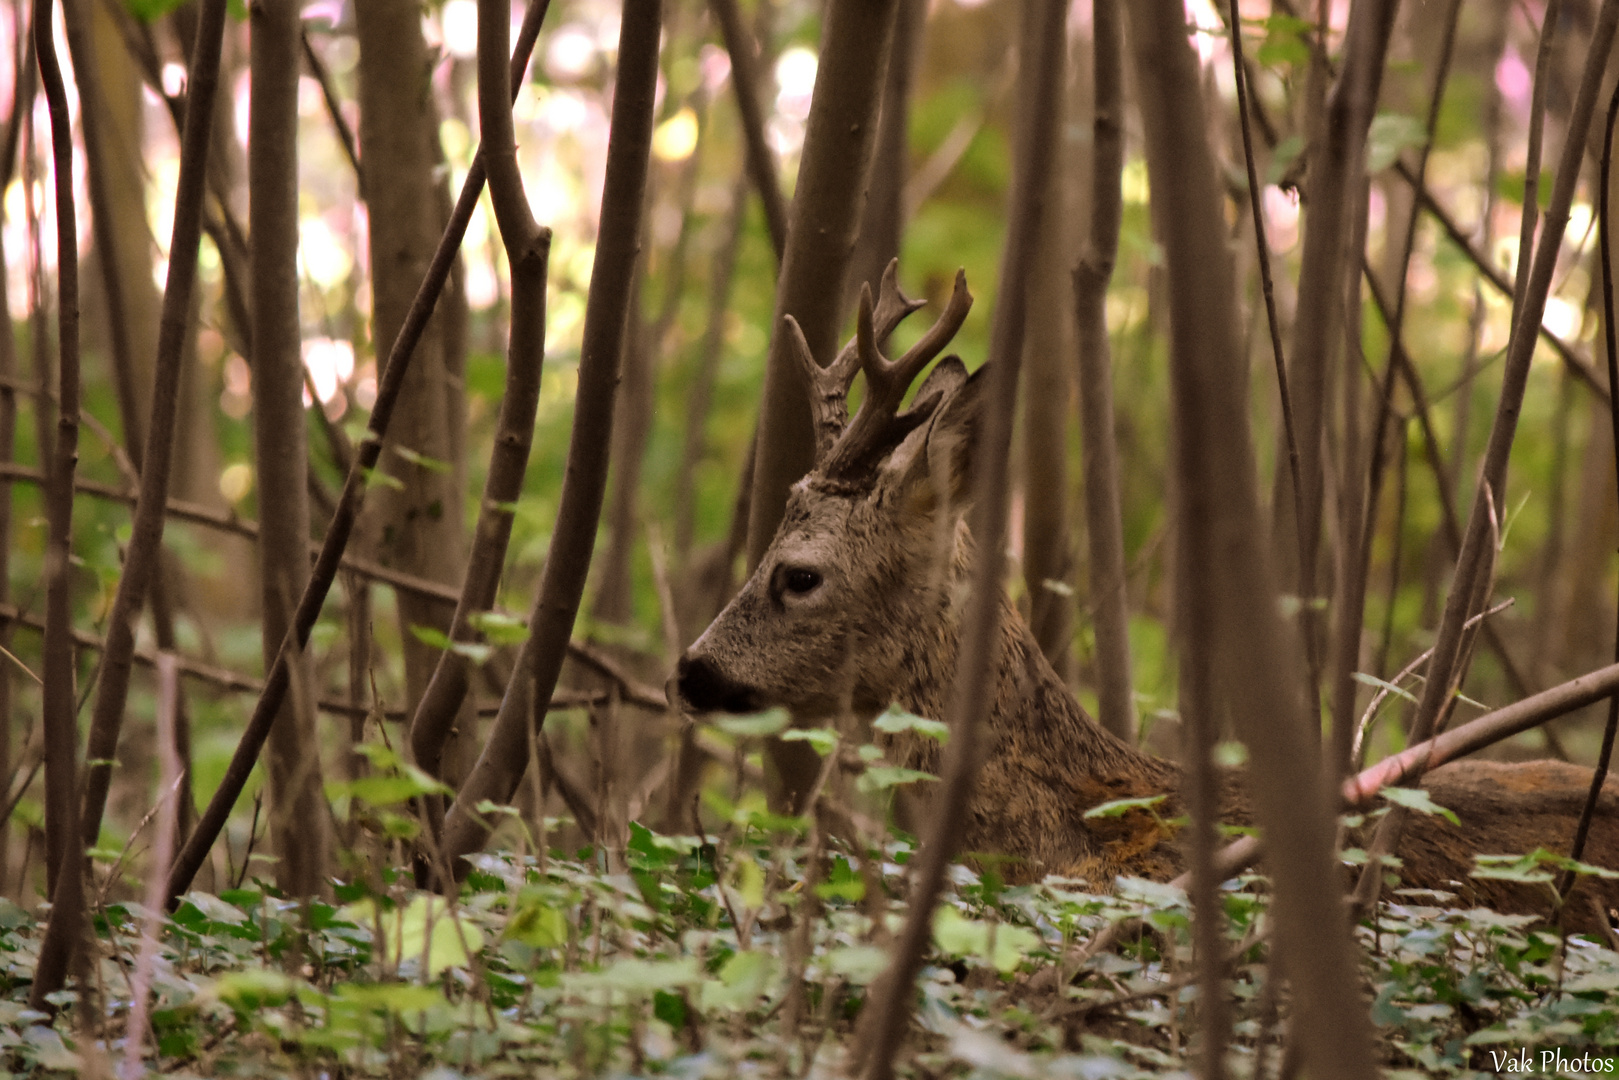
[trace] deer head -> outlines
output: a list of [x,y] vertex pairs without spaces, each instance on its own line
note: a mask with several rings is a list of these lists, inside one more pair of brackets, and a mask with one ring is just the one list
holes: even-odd
[[[946,347],[973,303],[961,272],[943,315],[915,346],[895,361],[883,355],[883,344],[902,319],[922,305],[901,295],[890,263],[874,305],[868,286],[861,295],[856,335],[825,368],[816,363],[791,315],[784,326],[809,386],[816,441],[816,467],[793,487],[779,529],[752,576],[678,664],[677,692],[693,710],[743,711],[783,705],[801,719],[881,711],[923,662],[933,667],[952,661],[956,579],[965,565],[967,539],[963,519],[983,378],[968,374],[958,357],[946,357],[925,380],[908,411],[899,408],[914,378]],[[847,420],[847,391],[859,371],[866,373],[865,398],[853,421]]]

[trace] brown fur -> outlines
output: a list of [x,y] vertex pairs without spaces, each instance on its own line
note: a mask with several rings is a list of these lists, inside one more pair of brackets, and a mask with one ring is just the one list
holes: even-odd
[[[847,712],[869,720],[892,703],[921,716],[944,717],[961,636],[972,546],[962,516],[980,378],[966,382],[859,485],[812,474],[794,487],[778,534],[749,581],[681,660],[678,690],[695,708],[739,711],[784,705],[806,726]],[[1180,843],[1159,821],[1181,815],[1179,769],[1116,738],[1088,717],[1045,659],[1016,609],[1003,600],[1001,641],[983,759],[962,850],[1014,855],[1013,877],[1027,880],[1052,872],[1082,876],[1103,888],[1121,873],[1166,880],[1184,869]],[[1464,901],[1516,912],[1547,912],[1546,888],[1472,879],[1473,854],[1566,851],[1592,771],[1554,762],[1505,765],[1469,761],[1436,769],[1424,784],[1437,802],[1458,814],[1462,825],[1415,813],[1400,849],[1405,884],[1456,892]],[[1610,780],[1584,856],[1589,863],[1619,868],[1619,781]],[[907,766],[938,772],[940,749],[931,740],[909,735],[893,741],[889,753]],[[1583,883],[1570,926],[1594,927],[1594,907],[1585,896],[1599,894],[1604,909],[1619,908],[1619,882]],[[1086,820],[1084,812],[1111,799],[1169,795],[1164,805],[1116,818]],[[1226,784],[1226,820],[1245,824],[1248,802],[1239,784]],[[789,587],[792,572],[813,572],[819,583],[799,593]]]

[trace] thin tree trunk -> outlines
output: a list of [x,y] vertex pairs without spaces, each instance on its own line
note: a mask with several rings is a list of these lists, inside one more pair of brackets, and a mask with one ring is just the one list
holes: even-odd
[[[337,573],[361,508],[368,474],[374,469],[416,344],[448,279],[486,178],[482,155],[476,157],[463,183],[451,217],[401,329],[382,368],[365,438],[360,441],[291,627],[266,675],[260,694],[219,785],[176,858],[165,889],[169,905],[188,888],[225,825],[254,768],[275,717],[287,695],[290,681],[289,661],[303,649]],[[511,63],[518,73],[526,69],[532,40],[521,44]]]
[[[617,382],[626,326],[625,317],[641,232],[652,131],[662,13],[661,0],[627,0],[622,17],[599,231],[584,324],[573,427],[558,514],[529,629],[487,743],[447,815],[441,849],[454,874],[465,872],[464,856],[482,846],[490,827],[477,807],[485,800],[509,803],[528,765],[531,730],[555,688],[584,588],[604,498]],[[479,0],[479,114],[488,148],[492,195],[503,237],[515,237],[528,208],[516,166],[507,83],[502,65],[510,26],[499,0]]]
[[80,387],[78,255],[73,176],[73,150],[69,106],[54,43],[51,0],[33,0],[33,32],[36,55],[50,119],[58,262],[58,311],[59,373],[49,486],[46,494],[47,542],[44,571],[46,595],[42,706],[46,783],[46,865],[53,906],[30,994],[30,1007],[45,1009],[47,995],[61,988],[85,927],[85,916],[76,778],[77,727],[75,682],[76,654],[72,641],[71,564],[74,482],[78,454]]
[[1298,502],[1302,518],[1295,523],[1299,564],[1294,587],[1299,598],[1312,696],[1320,673],[1314,601],[1324,499],[1326,422],[1333,357],[1340,356],[1343,282],[1356,276],[1359,260],[1345,260],[1351,213],[1358,200],[1354,180],[1378,97],[1397,6],[1396,0],[1361,0],[1352,7],[1341,71],[1326,99],[1322,138],[1310,163],[1309,211],[1300,274],[1289,381],[1299,460]]
[[[859,224],[873,146],[888,43],[897,0],[832,0],[827,9],[815,85],[770,330],[771,342],[764,379],[748,527],[748,567],[756,565],[777,529],[791,485],[807,472],[813,460],[813,440],[804,375],[799,371],[782,321],[789,314],[797,320],[812,357],[835,356],[843,291]],[[819,771],[820,759],[806,743],[772,740],[767,745],[772,804],[795,809]]]
[[[24,111],[32,109],[34,88],[31,63],[25,44],[26,26],[21,3],[13,3],[14,63],[13,101],[0,154],[0,180],[8,187],[15,173]],[[14,463],[17,413],[16,386],[20,383],[16,355],[16,337],[7,290],[0,289],[0,466]],[[1,665],[5,669],[0,675],[0,776],[12,776],[13,710],[11,666]],[[12,494],[10,482],[0,482],[0,604],[10,604],[9,576],[12,535]],[[0,894],[4,893],[9,857],[10,819],[0,820]],[[12,623],[0,617],[0,649],[12,646]],[[3,243],[0,243],[0,268],[8,265]],[[5,210],[0,206],[0,232],[5,226]]]
[[963,836],[980,760],[981,729],[994,692],[1004,604],[1005,541],[1010,501],[1008,474],[1030,298],[1029,291],[1056,153],[1048,133],[1055,129],[1065,45],[1066,0],[1026,0],[1022,8],[1018,52],[1028,74],[1020,87],[1020,110],[1007,231],[1002,253],[988,361],[988,384],[979,403],[969,518],[975,540],[971,595],[967,603],[949,703],[951,736],[945,752],[942,781],[913,871],[905,923],[891,946],[888,967],[872,987],[856,1033],[856,1066],[867,1080],[893,1080],[895,1058],[915,1006],[916,984],[949,865]]
[[[168,283],[149,385],[150,425],[142,423],[143,403],[137,399],[131,337],[122,279],[127,264],[115,239],[111,153],[92,133],[89,116],[103,109],[87,12],[80,10],[84,0],[66,0],[70,43],[77,41],[79,84],[85,99],[87,161],[100,263],[104,272],[108,319],[128,456],[141,474],[141,491],[107,630],[108,648],[103,658],[87,744],[87,765],[80,811],[85,844],[94,845],[100,831],[129,690],[136,620],[150,593],[158,648],[169,653],[177,648],[173,620],[162,578],[162,539],[178,415],[177,408],[200,234],[208,129],[187,132],[191,141],[183,148],[190,170],[177,194]],[[217,79],[217,62],[214,71],[196,71],[190,97],[201,118],[209,118]],[[186,777],[189,773],[189,732],[182,699],[177,699],[175,732]],[[182,806],[189,806],[189,784],[182,783]]]
[[1029,313],[1025,344],[1025,384],[1023,388],[1023,574],[1029,602],[1029,625],[1041,650],[1059,676],[1067,682],[1073,669],[1073,556],[1069,531],[1068,425],[1074,397],[1074,379],[1069,359],[1078,349],[1075,322],[1058,314],[1067,310],[1071,286],[1070,274],[1079,242],[1071,224],[1081,219],[1069,202],[1080,183],[1063,150],[1072,144],[1064,137],[1066,72],[1057,72],[1058,98],[1051,109],[1038,114],[1052,126],[1037,136],[1052,141],[1059,165],[1050,171],[1045,199],[1050,212],[1037,240],[1029,283]]
[[[1170,0],[1128,6],[1144,127],[1155,233],[1164,247],[1171,303],[1171,362],[1177,501],[1180,518],[1177,593],[1188,647],[1207,647],[1211,685],[1249,748],[1258,822],[1264,830],[1273,883],[1276,950],[1295,995],[1294,1033],[1312,1077],[1361,1080],[1375,1076],[1368,1019],[1362,1004],[1349,930],[1334,881],[1332,808],[1300,692],[1305,684],[1297,651],[1281,620],[1260,527],[1255,464],[1248,426],[1248,396],[1216,169],[1206,134],[1198,68],[1187,37],[1184,8]],[[1341,303],[1341,287],[1329,300]]]
[[[249,145],[254,421],[258,500],[261,512],[262,638],[266,667],[271,666],[292,621],[292,604],[308,583],[309,565],[304,552],[309,532],[306,430],[298,291],[297,93],[300,55],[298,7],[295,0],[267,0],[251,9],[252,90]],[[311,710],[284,703],[270,733],[271,835],[277,858],[276,881],[287,894],[302,897],[320,894],[328,859],[330,818],[324,801],[318,739]],[[313,686],[312,669],[302,655],[289,659],[305,673],[292,675],[297,686]]]
[[910,98],[929,5],[923,0],[898,0],[883,90],[869,188],[850,273],[844,289],[843,311],[853,310],[862,285],[869,284],[875,293],[889,263],[900,256],[905,224],[903,194],[909,171],[909,144]]
[[1074,276],[1078,332],[1076,355],[1080,405],[1090,602],[1095,637],[1099,720],[1106,729],[1133,743],[1135,734],[1132,667],[1128,634],[1128,606],[1112,384],[1112,358],[1106,318],[1106,298],[1115,263],[1122,217],[1123,119],[1123,23],[1118,0],[1097,0],[1093,12],[1095,104],[1089,236]]
[[[433,62],[423,39],[419,9],[383,0],[362,0],[356,7],[359,41],[360,138],[367,177],[367,198],[374,305],[373,337],[380,355],[397,336],[442,227],[434,178],[438,121],[429,79]],[[453,289],[443,297],[417,348],[382,460],[384,470],[400,482],[375,491],[361,525],[380,563],[453,586],[462,574],[465,547],[461,450],[465,412],[461,384],[447,365],[446,316],[459,298]],[[396,592],[404,661],[407,710],[415,710],[439,661],[440,649],[416,636],[416,627],[442,634],[450,629],[455,606]],[[472,702],[464,700],[442,763],[453,783],[462,778],[475,744]]]
[[[1576,97],[1539,242],[1535,248],[1521,303],[1515,303],[1511,338],[1503,368],[1503,384],[1476,493],[1412,727],[1413,742],[1432,736],[1441,712],[1450,699],[1462,651],[1465,623],[1483,580],[1487,580],[1501,514],[1505,512],[1504,487],[1508,462],[1528,381],[1529,369],[1585,152],[1595,102],[1619,20],[1619,0],[1604,0],[1591,36],[1585,72]],[[1381,822],[1374,843],[1379,850],[1393,850],[1403,830],[1405,815],[1397,807]],[[1376,883],[1377,860],[1372,859],[1363,871],[1363,881]]]

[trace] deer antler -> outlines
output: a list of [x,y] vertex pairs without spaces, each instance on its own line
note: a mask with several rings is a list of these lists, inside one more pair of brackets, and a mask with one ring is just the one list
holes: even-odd
[[[866,395],[858,413],[818,464],[827,477],[859,474],[929,416],[940,401],[935,394],[901,415],[898,410],[908,389],[920,371],[942,351],[962,325],[973,303],[963,270],[958,270],[952,295],[942,315],[920,340],[896,361],[890,361],[881,353],[881,343],[888,335],[875,320],[869,287],[862,290],[854,351],[866,376]],[[842,363],[850,348],[846,347],[836,363]],[[844,383],[839,400],[846,396],[848,383]]]
[[[820,463],[843,432],[847,419],[847,392],[856,374],[863,365],[856,340],[846,344],[829,366],[822,368],[815,360],[799,325],[791,314],[785,317],[791,351],[799,363],[808,385],[816,444],[815,460]],[[908,315],[924,306],[926,302],[907,299],[900,291],[897,282],[897,258],[890,261],[881,280],[879,297],[874,315],[869,312],[869,286],[862,286],[867,320],[875,324],[870,328],[879,343],[885,343],[892,332]]]

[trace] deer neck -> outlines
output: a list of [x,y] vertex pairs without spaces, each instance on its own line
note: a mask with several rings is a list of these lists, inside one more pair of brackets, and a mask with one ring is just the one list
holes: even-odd
[[[1086,713],[1042,653],[1029,628],[1008,597],[1002,596],[991,709],[979,736],[986,783],[999,771],[1048,787],[1077,790],[1098,782],[1106,786],[1155,786],[1167,791],[1175,786],[1176,769],[1168,763],[1144,753],[1102,728]],[[945,602],[940,637],[907,657],[907,674],[895,701],[901,708],[922,716],[946,718],[960,656],[962,603]],[[938,749],[930,740],[918,740],[929,745],[913,747],[906,756],[924,768],[938,765]]]

